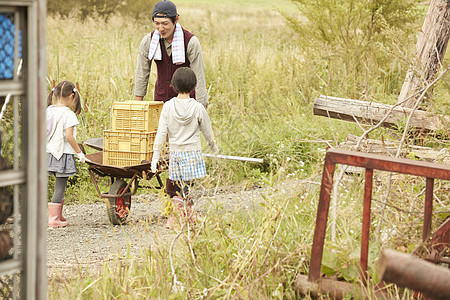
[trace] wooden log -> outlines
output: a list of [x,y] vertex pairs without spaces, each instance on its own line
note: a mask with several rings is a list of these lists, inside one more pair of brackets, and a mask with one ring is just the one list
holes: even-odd
[[[365,122],[374,125],[383,119],[388,112],[392,109],[392,105],[378,103],[358,100],[340,98],[322,95],[315,99],[313,110],[314,115],[324,116],[354,122],[356,120]],[[417,129],[427,131],[436,131],[441,130],[446,131],[450,126],[450,116],[442,115],[434,115],[428,112],[416,110],[411,119],[410,126]],[[396,106],[383,123],[383,127],[397,128],[399,125],[404,124],[412,109],[404,107]]]
[[[429,83],[433,80],[437,70],[440,66],[445,54],[448,44],[450,33],[450,0],[431,0],[429,8],[424,23],[420,32],[416,46],[416,54],[418,61],[417,65],[412,67],[408,72],[397,102],[398,103],[402,102],[417,91],[421,89],[424,85]],[[413,107],[417,97],[413,97],[400,105],[406,107]]]
[[317,282],[309,282],[306,275],[301,275],[301,274],[296,277],[295,284],[295,288],[297,292],[304,296],[310,296],[316,299],[322,296],[328,296],[332,299],[345,299],[349,295],[355,295],[355,285],[347,282],[338,281],[329,279],[321,279]]
[[334,280],[327,278],[321,278],[316,282],[312,282],[308,281],[308,276],[300,274],[296,276],[295,285],[295,291],[304,297],[310,297],[314,299],[333,299],[337,300],[342,299],[373,299],[373,295],[378,299],[386,299],[387,296],[385,291],[376,287],[371,296],[367,295],[367,288],[363,287],[358,284],[354,284],[347,282]]
[[[408,145],[408,147],[403,148],[400,157],[404,157],[404,158],[413,156],[416,159],[425,161],[442,163],[446,164],[450,164],[450,149],[444,148],[438,151],[432,148],[414,145]],[[360,143],[360,147],[359,151],[392,156],[395,156],[398,147],[398,143],[388,140],[383,141],[372,139],[365,139]],[[354,150],[359,138],[357,135],[348,134],[345,141],[339,144],[339,148]]]
[[409,288],[422,293],[425,295],[434,299],[450,299],[450,270],[446,268],[441,267],[407,254],[388,249],[383,249],[378,264],[378,271],[380,280],[393,283],[401,287]]

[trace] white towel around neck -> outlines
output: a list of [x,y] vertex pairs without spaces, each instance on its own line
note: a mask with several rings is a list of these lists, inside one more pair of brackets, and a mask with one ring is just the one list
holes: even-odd
[[[172,60],[173,64],[179,65],[185,63],[185,55],[184,38],[184,34],[182,29],[179,23],[177,23],[174,32],[174,36],[172,42]],[[161,60],[162,58],[160,43],[160,32],[156,29],[153,34],[150,46],[148,58],[156,60]]]

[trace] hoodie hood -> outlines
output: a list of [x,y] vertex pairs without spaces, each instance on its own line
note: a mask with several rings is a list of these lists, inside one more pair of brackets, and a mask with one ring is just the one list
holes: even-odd
[[173,116],[176,122],[177,122],[182,125],[186,125],[192,122],[196,113],[198,109],[198,105],[193,105],[192,102],[198,103],[197,102],[196,100],[192,98],[188,99],[184,99],[172,98],[172,104],[174,108],[174,112]]

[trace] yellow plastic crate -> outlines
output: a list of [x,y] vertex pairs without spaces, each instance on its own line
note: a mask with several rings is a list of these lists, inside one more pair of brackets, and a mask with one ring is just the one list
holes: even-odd
[[149,132],[145,133],[108,130],[103,130],[103,164],[115,166],[129,166],[141,164],[143,160],[151,161],[153,152],[153,145],[156,134],[156,132]]
[[157,131],[159,119],[163,105],[163,102],[157,101],[126,101],[124,102],[114,102],[112,109],[112,130],[121,131],[148,132]]

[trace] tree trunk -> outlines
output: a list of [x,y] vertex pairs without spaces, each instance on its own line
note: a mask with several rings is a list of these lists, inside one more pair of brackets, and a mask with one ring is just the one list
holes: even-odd
[[[408,72],[397,102],[398,103],[402,102],[419,90],[432,81],[438,69],[441,65],[446,51],[450,34],[450,0],[431,0],[430,6],[428,11],[416,45],[416,50],[418,62],[416,66],[412,66]],[[412,108],[417,98],[413,97],[401,104],[402,106]]]

